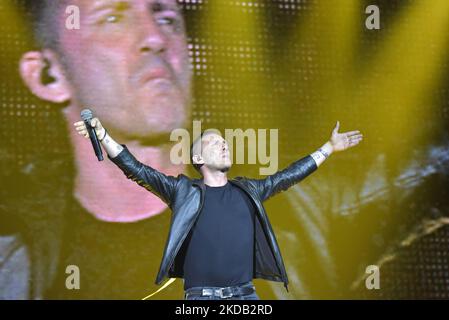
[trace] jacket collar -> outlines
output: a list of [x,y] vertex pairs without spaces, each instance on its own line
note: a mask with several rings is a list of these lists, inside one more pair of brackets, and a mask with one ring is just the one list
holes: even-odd
[[197,186],[201,188],[203,190],[205,190],[205,186],[204,181],[203,179],[193,179],[193,180],[192,184]]
[[[203,190],[205,190],[205,184],[203,179],[193,179],[192,182],[192,184],[197,186],[201,188]],[[233,184],[237,185],[245,189],[246,189],[244,185],[241,184],[239,180],[235,179],[228,179],[228,183],[229,182]]]

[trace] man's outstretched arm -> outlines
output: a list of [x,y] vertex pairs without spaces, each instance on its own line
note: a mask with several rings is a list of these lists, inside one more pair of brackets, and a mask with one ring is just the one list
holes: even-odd
[[[106,151],[110,160],[116,164],[124,173],[127,177],[146,189],[156,195],[169,205],[170,205],[173,199],[173,194],[176,186],[177,180],[175,177],[166,175],[159,171],[138,161],[129,151],[125,146],[118,143],[111,137],[103,127],[97,117],[91,120],[91,125],[95,130],[97,137]],[[86,127],[83,121],[75,122],[74,125],[79,134],[83,136],[87,139],[89,138]]]
[[355,146],[361,142],[364,136],[357,130],[343,133],[339,133],[339,120],[332,131],[331,138],[321,147],[316,151],[309,155],[293,163],[285,169],[263,179],[248,180],[256,189],[263,201],[280,192],[286,190],[295,184],[301,181],[316,170],[319,166],[335,152],[343,151]]

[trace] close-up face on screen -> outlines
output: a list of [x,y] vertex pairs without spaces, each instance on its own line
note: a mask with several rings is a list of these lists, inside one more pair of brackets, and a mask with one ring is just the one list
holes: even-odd
[[0,8],[0,236],[0,300],[71,300],[75,299],[184,300],[449,299],[449,81],[449,1],[389,0],[234,0],[0,0]]

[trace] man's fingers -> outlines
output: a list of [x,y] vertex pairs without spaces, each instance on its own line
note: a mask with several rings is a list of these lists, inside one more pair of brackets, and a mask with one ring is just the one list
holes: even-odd
[[91,121],[91,126],[97,130],[101,130],[102,128],[102,127],[101,123],[98,118],[93,118]]
[[334,133],[338,132],[340,124],[338,120],[335,127],[333,130]]
[[100,126],[100,120],[99,122],[98,118],[94,117],[91,121],[91,126],[95,128],[99,128]]
[[83,135],[84,135],[83,131],[87,133],[85,123],[83,121],[79,121],[79,122],[74,123],[75,128],[77,131],[79,133]]
[[363,135],[361,134],[354,134],[356,135],[347,136],[351,139],[362,139],[363,137]]
[[349,143],[349,146],[354,146],[360,143],[362,140],[361,138],[357,139],[351,139]]
[[351,142],[356,141],[361,141],[364,139],[361,137],[353,137],[349,138],[350,143]]
[[[88,134],[86,126],[84,122],[85,121],[78,121],[73,124],[79,135],[83,135],[82,136],[87,139],[89,138],[89,134]],[[95,119],[95,118],[91,120],[91,124],[92,126]]]
[[360,134],[360,131],[358,130],[354,130],[356,131],[351,131],[344,133],[348,136],[352,136],[355,135]]

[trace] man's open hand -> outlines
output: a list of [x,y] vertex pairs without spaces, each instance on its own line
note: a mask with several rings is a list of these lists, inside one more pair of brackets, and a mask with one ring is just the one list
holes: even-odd
[[363,135],[358,130],[341,133],[338,132],[340,124],[338,120],[336,125],[332,132],[331,138],[329,141],[335,152],[342,151],[357,145],[362,141]]

